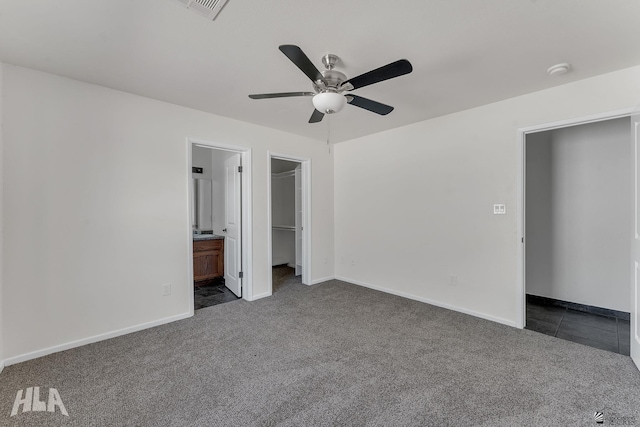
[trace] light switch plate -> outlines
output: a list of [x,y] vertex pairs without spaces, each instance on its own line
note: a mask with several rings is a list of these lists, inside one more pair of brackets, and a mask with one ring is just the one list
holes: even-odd
[[493,211],[494,215],[505,215],[506,213],[506,205],[504,204],[494,204],[493,207]]

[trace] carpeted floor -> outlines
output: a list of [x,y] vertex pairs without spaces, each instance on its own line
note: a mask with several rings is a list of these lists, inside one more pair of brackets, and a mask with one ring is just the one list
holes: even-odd
[[[41,426],[69,425],[80,426],[488,426],[594,426],[593,412],[604,411],[605,425],[635,425],[640,422],[640,374],[628,357],[525,330],[520,330],[432,306],[337,281],[307,287],[292,278],[271,297],[250,303],[240,300],[198,310],[192,318],[8,367],[0,376],[0,425]],[[57,388],[69,415],[31,412],[9,417],[17,391],[32,386]]]
[[286,265],[281,265],[272,267],[272,294],[274,294],[284,287],[288,285],[299,284],[301,283],[301,277],[295,278],[295,269]]

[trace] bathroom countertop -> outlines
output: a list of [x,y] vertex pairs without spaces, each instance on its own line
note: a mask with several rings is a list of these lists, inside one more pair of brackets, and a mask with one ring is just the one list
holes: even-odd
[[213,234],[194,234],[193,236],[193,240],[195,241],[208,240],[217,240],[224,239],[224,236],[221,236]]

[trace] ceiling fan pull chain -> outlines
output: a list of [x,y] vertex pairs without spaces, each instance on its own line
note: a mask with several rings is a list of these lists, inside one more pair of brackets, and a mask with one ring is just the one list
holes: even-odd
[[331,122],[331,118],[330,120],[331,115],[327,115],[327,140],[328,152],[331,153],[330,136],[331,128],[330,124]]

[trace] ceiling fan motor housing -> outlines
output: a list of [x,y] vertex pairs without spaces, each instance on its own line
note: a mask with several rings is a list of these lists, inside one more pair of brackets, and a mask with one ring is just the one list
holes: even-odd
[[324,70],[322,73],[326,82],[327,82],[327,86],[336,89],[339,87],[342,82],[346,81],[347,78],[345,74],[339,71],[335,70]]

